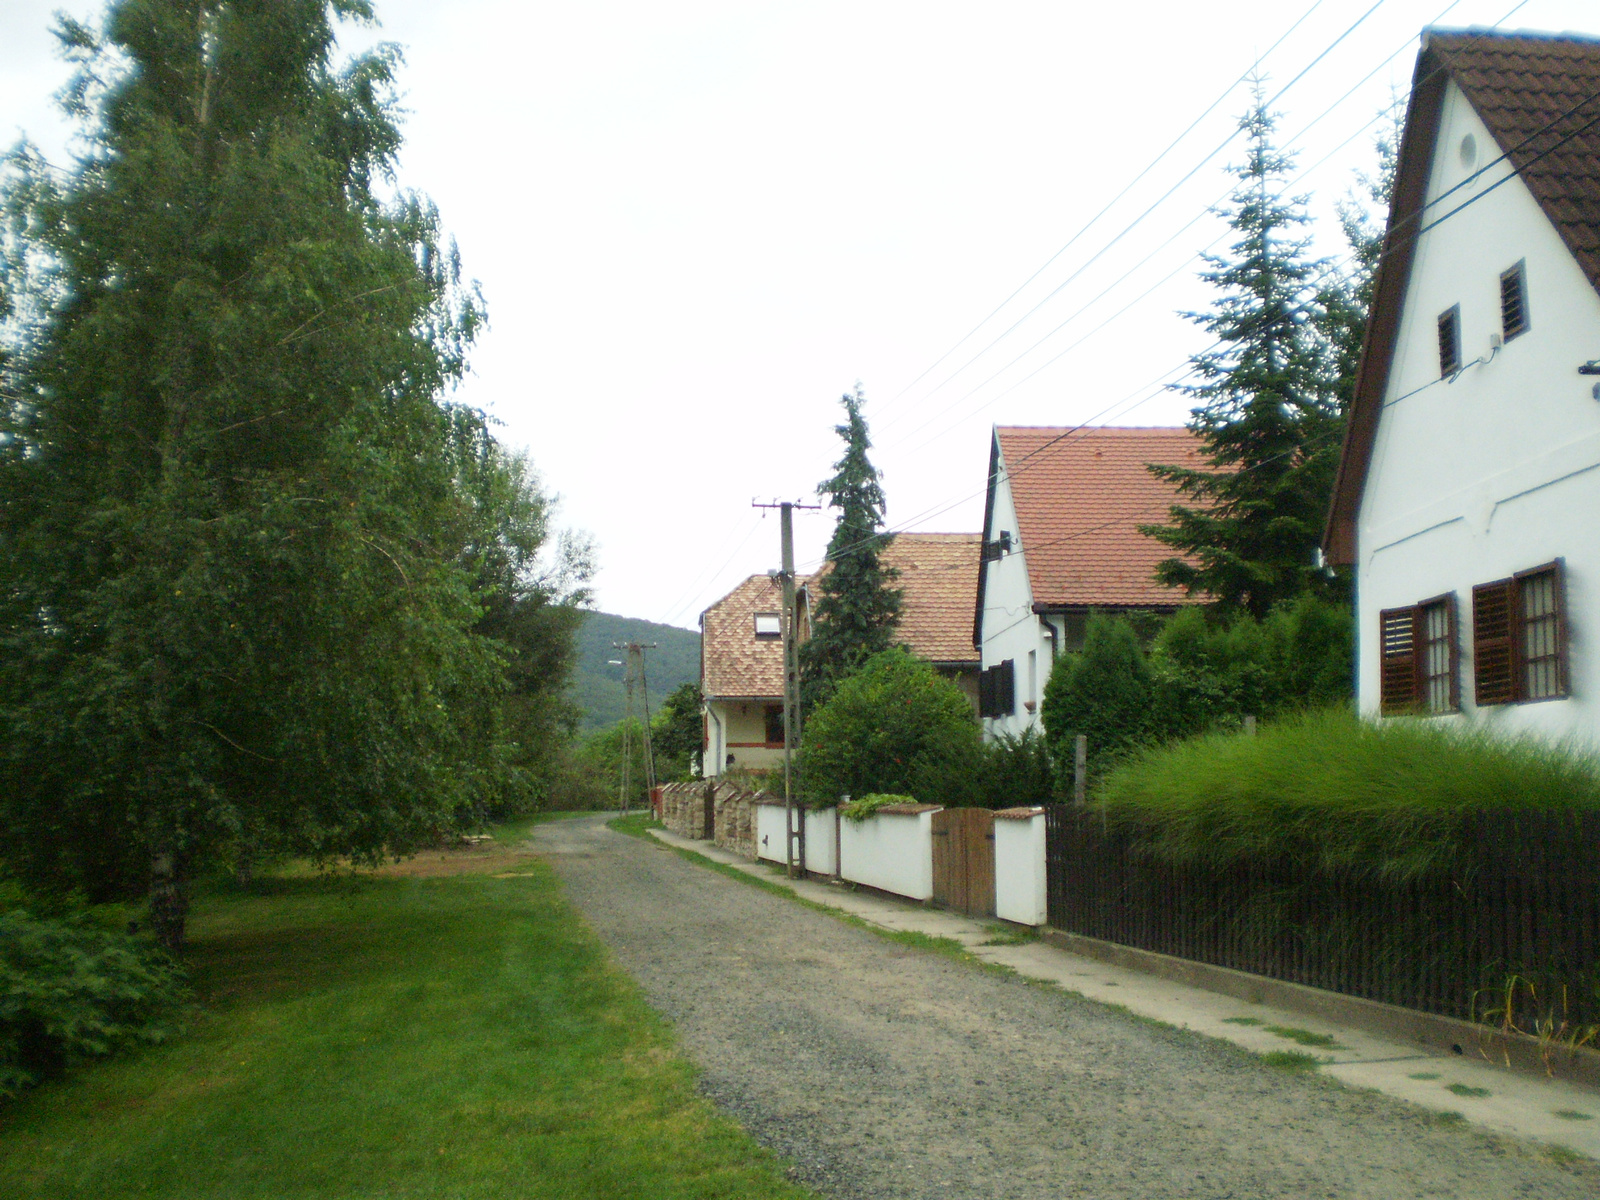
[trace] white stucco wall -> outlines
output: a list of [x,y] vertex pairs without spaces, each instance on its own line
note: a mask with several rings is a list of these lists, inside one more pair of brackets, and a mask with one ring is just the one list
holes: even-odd
[[[805,868],[812,873],[834,874],[835,830],[835,809],[829,808],[805,813]],[[756,858],[779,863],[786,863],[783,835],[785,809],[781,803],[756,805]],[[795,811],[795,828],[799,826],[800,812]],[[797,842],[796,853],[800,850]]]
[[[765,709],[771,701],[730,699],[714,697],[706,701],[705,708],[709,718],[709,746],[704,757],[703,774],[720,775],[730,767],[766,770],[782,765],[783,750],[765,744]],[[728,754],[733,754],[734,762],[728,763]]]
[[[1476,195],[1482,198],[1420,236],[1357,524],[1358,693],[1362,711],[1375,715],[1379,707],[1379,612],[1454,591],[1460,616],[1462,715],[1508,729],[1600,741],[1600,664],[1595,651],[1600,619],[1600,405],[1591,393],[1595,380],[1577,375],[1577,366],[1600,354],[1600,299],[1527,188],[1516,178],[1489,189],[1512,172],[1503,163],[1448,197],[1443,194],[1472,173],[1460,162],[1462,139],[1470,134],[1477,145],[1476,169],[1498,156],[1495,141],[1453,83],[1446,93],[1429,189],[1427,224]],[[1566,563],[1571,698],[1475,710],[1472,694],[1471,588],[1559,558]],[[1529,330],[1492,353],[1489,336],[1500,333],[1499,276],[1524,260]],[[1439,380],[1436,318],[1459,303],[1462,361],[1485,359],[1450,382]]]
[[[994,503],[984,538],[994,542],[1004,530],[1011,534],[1011,549],[997,560],[984,564],[985,578],[984,606],[981,618],[981,664],[984,670],[1009,659],[1015,662],[1016,704],[1010,717],[983,719],[984,736],[990,741],[1003,734],[1018,735],[1031,726],[1043,730],[1038,711],[1051,665],[1052,644],[1042,619],[1032,613],[1033,595],[1006,469],[1002,461],[996,483]],[[1035,654],[1035,669],[1030,687],[1029,653]]]
[[1042,811],[1032,816],[1018,819],[997,817],[994,823],[995,885],[995,909],[997,917],[1025,925],[1041,926],[1047,923],[1046,861],[1045,856],[1045,817]]
[[932,898],[932,810],[906,815],[876,814],[859,823],[845,819],[841,829],[842,878],[917,900]]

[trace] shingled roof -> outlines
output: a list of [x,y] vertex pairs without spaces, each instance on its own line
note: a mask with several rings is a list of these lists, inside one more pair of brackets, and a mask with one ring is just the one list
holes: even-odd
[[903,592],[901,619],[896,640],[908,646],[916,654],[940,665],[978,664],[979,658],[970,638],[970,620],[977,586],[982,538],[980,534],[948,533],[899,533],[886,545],[880,561],[901,572],[894,585]]
[[991,500],[997,469],[1003,466],[1017,513],[1017,536],[1026,561],[1035,605],[1048,608],[1088,606],[1152,607],[1183,603],[1185,595],[1156,582],[1155,565],[1173,555],[1170,548],[1138,531],[1142,524],[1165,524],[1178,497],[1174,486],[1149,472],[1148,463],[1204,468],[1198,439],[1186,428],[1118,428],[996,427],[991,472]]
[[[970,637],[970,618],[977,582],[981,535],[952,533],[899,533],[885,543],[881,560],[901,573],[894,585],[902,591],[902,616],[895,640],[921,657],[944,666],[979,662]],[[707,697],[780,698],[784,687],[780,641],[755,638],[754,619],[757,612],[779,612],[782,607],[780,586],[766,575],[750,576],[702,614],[702,688]],[[822,574],[798,577],[799,586],[813,586]]]
[[1324,543],[1326,555],[1337,564],[1355,562],[1355,523],[1392,361],[1418,233],[1452,210],[1423,214],[1427,187],[1447,83],[1457,84],[1558,232],[1593,287],[1600,291],[1600,39],[1569,34],[1551,35],[1470,30],[1426,30],[1415,69],[1384,252]]

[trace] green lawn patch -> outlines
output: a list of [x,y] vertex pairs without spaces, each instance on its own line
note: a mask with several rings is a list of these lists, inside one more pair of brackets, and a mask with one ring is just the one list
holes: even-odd
[[810,1194],[787,1183],[776,1160],[695,1092],[693,1067],[674,1053],[670,1032],[563,899],[553,873],[541,861],[500,851],[466,852],[472,874],[444,874],[433,861],[378,877],[283,876],[264,879],[252,892],[207,896],[196,907],[188,965],[201,1006],[185,1039],[43,1088],[0,1111],[0,1195],[17,1198],[300,1198],[590,1200],[594,1198],[799,1198]]
[[1319,1069],[1324,1062],[1315,1056],[1298,1051],[1267,1051],[1258,1056],[1263,1063],[1274,1068],[1296,1073],[1308,1073]]
[[1411,1073],[1408,1078],[1421,1081],[1429,1081],[1438,1080],[1441,1076],[1436,1072],[1425,1072]]
[[1457,1083],[1447,1084],[1446,1089],[1459,1096],[1468,1097],[1485,1097],[1491,1094],[1490,1089]]
[[1237,1017],[1224,1018],[1223,1023],[1234,1024],[1244,1026],[1260,1026],[1265,1023],[1259,1018],[1248,1016],[1235,1016]]
[[1326,1048],[1347,1049],[1339,1044],[1333,1035],[1316,1033],[1302,1028],[1277,1025],[1266,1025],[1265,1030],[1277,1036],[1304,1046]]
[[1593,1119],[1592,1114],[1572,1109],[1563,1109],[1559,1110],[1553,1110],[1553,1114],[1559,1118],[1567,1120],[1578,1121],[1584,1121]]

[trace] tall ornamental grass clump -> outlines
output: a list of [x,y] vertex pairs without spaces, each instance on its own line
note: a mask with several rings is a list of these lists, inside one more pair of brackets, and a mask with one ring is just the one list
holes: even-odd
[[1447,868],[1459,858],[1473,814],[1524,810],[1600,810],[1600,761],[1576,749],[1421,720],[1364,721],[1342,708],[1310,711],[1262,727],[1257,735],[1213,734],[1150,749],[1112,771],[1094,791],[1108,821],[1135,833],[1144,849],[1171,862],[1219,866],[1255,859],[1291,859],[1308,868],[1353,870],[1381,878],[1403,880]]

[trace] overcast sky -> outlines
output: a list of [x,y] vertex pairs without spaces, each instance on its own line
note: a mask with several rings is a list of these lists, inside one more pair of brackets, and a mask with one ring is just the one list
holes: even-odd
[[[491,321],[462,397],[499,417],[506,440],[528,448],[569,525],[590,531],[600,547],[596,602],[604,610],[694,627],[699,611],[744,576],[777,565],[778,525],[750,501],[809,498],[837,455],[838,396],[861,381],[895,528],[978,530],[991,424],[1181,424],[1186,402],[1161,387],[1207,339],[1177,313],[1206,304],[1194,257],[1222,233],[1207,209],[1223,195],[1238,141],[1223,147],[1248,96],[1240,77],[1259,61],[1312,198],[1324,254],[1343,255],[1331,206],[1371,164],[1375,114],[1409,82],[1422,26],[1487,26],[1600,33],[1595,0],[1227,0],[1133,3],[674,3],[378,0],[381,32],[349,31],[347,45],[393,39],[406,51],[403,183],[433,196],[487,299]],[[62,162],[71,148],[50,100],[67,75],[47,32],[52,8],[98,20],[96,6],[75,0],[0,0],[0,141],[27,135]],[[802,568],[816,564],[832,524],[827,512],[796,518]]]

